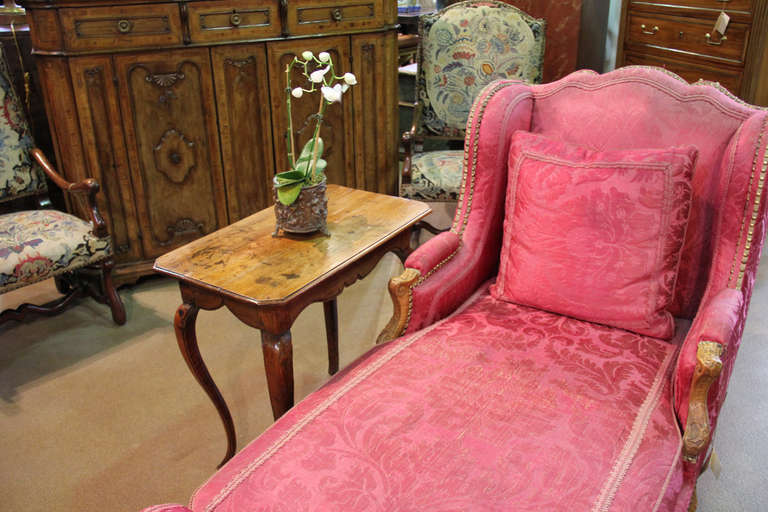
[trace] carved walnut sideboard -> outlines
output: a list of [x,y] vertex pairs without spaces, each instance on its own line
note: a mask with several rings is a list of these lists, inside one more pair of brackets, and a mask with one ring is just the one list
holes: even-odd
[[[328,179],[333,183],[384,193],[395,193],[397,177],[396,4],[390,0],[200,0],[196,1],[98,0],[30,0],[22,2],[30,18],[31,35],[59,168],[72,181],[94,176],[104,186],[103,209],[117,250],[116,280],[125,283],[151,271],[152,261],[160,255],[272,204],[271,179],[275,172],[286,169],[285,142],[286,129],[284,68],[294,55],[306,50],[331,52],[341,72],[355,72],[359,82],[341,104],[329,106],[322,135],[327,147]],[[306,100],[293,105],[297,141],[302,144],[310,135],[308,125],[317,102]]]

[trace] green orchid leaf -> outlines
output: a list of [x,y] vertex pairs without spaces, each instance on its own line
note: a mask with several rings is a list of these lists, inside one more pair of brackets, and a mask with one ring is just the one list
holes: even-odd
[[319,173],[324,172],[327,166],[327,161],[321,158],[320,157],[317,161],[317,172]]
[[[303,147],[298,159],[297,158],[297,163],[303,161],[310,161],[313,153],[313,141],[311,138]],[[324,144],[321,138],[319,136],[317,140],[318,144],[318,156],[322,156],[324,148]]]
[[275,177],[278,183],[281,184],[292,183],[305,178],[305,173],[298,170],[291,170],[275,174]]
[[283,186],[277,188],[278,199],[283,205],[288,206],[295,202],[301,191],[303,186],[303,182],[299,182],[292,184]]
[[308,173],[310,161],[308,159],[306,160],[301,160],[297,161],[295,166],[294,167],[295,171],[301,173],[302,177],[306,177],[307,173]]

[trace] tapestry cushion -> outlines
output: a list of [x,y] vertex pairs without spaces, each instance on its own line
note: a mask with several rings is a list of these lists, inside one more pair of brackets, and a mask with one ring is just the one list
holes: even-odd
[[691,178],[697,150],[692,147],[598,152],[519,130],[512,138],[509,155],[506,206],[499,274],[492,292],[497,298],[661,338],[670,338],[674,333],[673,317],[668,310],[674,296],[674,289],[691,203]]
[[11,82],[5,57],[0,51],[0,202],[40,193],[46,190],[46,182],[41,168],[32,161],[29,152],[33,145],[29,130],[20,99],[16,95]]
[[459,195],[461,184],[464,154],[463,150],[440,150],[413,154],[411,169],[411,182],[401,186],[401,197],[425,201],[456,201]]
[[586,510],[652,510],[679,480],[681,439],[670,403],[670,373],[677,344],[688,328],[684,320],[673,343],[501,301],[489,296],[487,283],[453,316],[416,333],[377,347],[302,401],[232,459],[193,495],[191,510],[213,512],[256,510],[358,511],[369,510],[579,511]]
[[111,254],[110,239],[93,236],[91,224],[69,214],[52,210],[35,210],[0,215],[0,294],[35,282],[103,260]]
[[463,137],[468,116],[475,97],[486,85],[495,80],[512,78],[535,83],[541,82],[545,35],[545,21],[533,18],[513,6],[494,1],[466,1],[454,4],[432,15],[425,15],[420,18],[421,41],[417,82],[417,96],[422,107],[419,131],[442,135]]

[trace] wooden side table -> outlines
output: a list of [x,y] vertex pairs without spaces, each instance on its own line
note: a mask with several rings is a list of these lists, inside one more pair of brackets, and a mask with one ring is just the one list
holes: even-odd
[[336,298],[346,286],[367,275],[387,252],[393,251],[403,257],[407,253],[413,225],[429,213],[431,208],[420,202],[333,185],[328,185],[328,227],[331,237],[318,234],[272,238],[275,221],[273,208],[268,208],[164,255],[153,264],[156,271],[178,279],[183,302],[176,312],[174,323],[178,344],[188,366],[217,409],[226,430],[228,446],[222,465],[234,455],[236,446],[234,426],[229,410],[200,355],[195,332],[195,322],[199,309],[212,310],[225,306],[242,322],[261,331],[263,355],[272,410],[276,420],[294,405],[291,326],[302,310],[311,303],[323,302],[324,306],[330,373],[338,371],[338,327]]

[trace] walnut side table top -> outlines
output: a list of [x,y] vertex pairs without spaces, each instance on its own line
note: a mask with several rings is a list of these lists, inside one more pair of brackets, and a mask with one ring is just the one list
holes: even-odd
[[338,371],[338,326],[336,298],[343,289],[369,273],[386,252],[394,252],[403,259],[409,250],[412,227],[430,212],[430,207],[420,202],[328,184],[328,237],[322,234],[273,236],[275,221],[273,207],[268,208],[166,254],[155,260],[154,270],[178,279],[183,302],[175,314],[174,324],[180,349],[191,371],[217,408],[227,433],[228,449],[222,464],[235,454],[234,426],[227,406],[200,356],[195,333],[195,322],[199,309],[212,310],[225,306],[242,322],[261,331],[265,368],[273,414],[276,419],[293,406],[293,372],[290,328],[298,315],[308,305],[315,302],[324,302],[330,374]]

